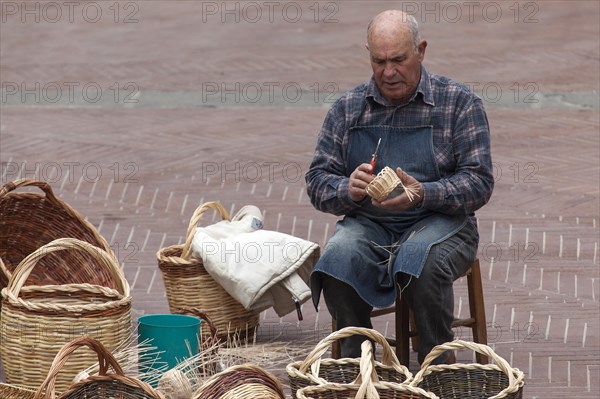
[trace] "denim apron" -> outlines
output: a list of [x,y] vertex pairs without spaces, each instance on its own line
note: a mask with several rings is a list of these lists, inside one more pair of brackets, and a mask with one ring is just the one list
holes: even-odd
[[[464,227],[468,219],[467,215],[448,215],[425,209],[414,209],[398,212],[377,208],[368,199],[361,207],[351,212],[337,223],[335,233],[326,246],[311,275],[311,285],[314,305],[318,305],[321,289],[319,274],[324,273],[351,285],[366,302],[375,307],[387,307],[395,302],[397,274],[404,273],[419,278],[431,246],[447,239]],[[346,177],[361,164],[369,161],[380,137],[381,139],[374,176],[385,166],[393,168],[400,167],[420,182],[433,182],[442,179],[433,152],[433,125],[402,127],[384,125],[370,126],[355,126],[349,129],[346,159]]]

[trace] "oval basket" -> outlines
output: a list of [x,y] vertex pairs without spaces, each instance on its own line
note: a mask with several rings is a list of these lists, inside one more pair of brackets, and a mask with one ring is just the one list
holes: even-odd
[[295,397],[299,399],[335,399],[344,398],[367,399],[439,399],[434,393],[427,392],[420,388],[409,385],[380,381],[376,369],[373,352],[373,347],[371,341],[365,340],[361,346],[360,373],[356,380],[352,383],[348,384],[328,383],[321,385],[308,386],[298,390]]
[[379,201],[383,201],[399,186],[401,186],[401,180],[393,169],[387,166],[385,166],[367,186],[365,190],[369,196]]
[[[498,355],[488,346],[471,342],[457,340],[434,347],[424,360],[420,370],[410,384],[419,387],[435,394],[441,399],[461,399],[465,398],[476,399],[518,399],[522,398],[524,382],[524,373],[518,369],[511,367],[507,361]],[[461,349],[469,349],[487,356],[493,360],[495,364],[462,364],[458,363],[450,365],[431,365],[432,361],[448,350],[459,350]]]
[[[160,249],[157,254],[158,266],[161,271],[166,290],[167,297],[171,313],[176,313],[181,309],[202,309],[210,318],[219,332],[219,338],[226,342],[233,338],[237,341],[252,340],[259,322],[259,314],[253,311],[247,310],[224,290],[222,286],[215,281],[204,267],[202,260],[192,255],[192,243],[197,225],[207,211],[212,209],[218,212],[223,220],[229,220],[229,215],[219,202],[207,202],[198,207],[195,211],[189,223],[184,244],[171,246]],[[210,338],[210,331],[203,330],[202,334],[203,338]]]
[[[101,399],[116,398],[139,399],[164,399],[163,395],[153,389],[150,385],[135,378],[126,376],[118,362],[108,350],[98,341],[88,336],[84,336],[76,339],[63,346],[58,352],[52,363],[47,376],[35,394],[34,399]],[[97,360],[100,367],[98,375],[91,376],[72,385],[60,395],[56,395],[57,377],[63,370],[73,352],[82,347],[86,347],[92,350],[97,356]],[[114,371],[109,373],[109,367]]]
[[250,364],[246,364],[231,367],[209,378],[194,394],[193,399],[285,399],[286,397],[281,384],[275,376],[260,367]]
[[375,361],[375,370],[381,381],[400,383],[412,380],[412,375],[408,369],[400,363],[394,352],[383,335],[375,330],[361,327],[347,327],[332,333],[317,344],[304,361],[297,361],[287,365],[286,372],[289,378],[292,393],[292,397],[296,397],[297,390],[309,386],[327,383],[340,383],[345,384],[352,383],[360,374],[360,359],[322,359],[322,357],[335,341],[354,335],[363,335],[382,346],[383,353],[382,362]]
[[[37,387],[44,381],[55,355],[63,345],[82,335],[90,335],[102,342],[110,351],[115,350],[130,341],[131,333],[131,299],[129,286],[114,258],[104,251],[86,242],[71,238],[61,238],[43,246],[25,258],[15,270],[6,288],[2,290],[2,305],[0,323],[0,358],[3,363],[6,379],[9,384]],[[33,269],[39,265],[38,261],[49,254],[66,250],[74,250],[85,252],[97,260],[99,265],[111,273],[111,280],[117,283],[116,289],[90,284],[74,284],[31,286],[24,287],[25,282]],[[81,371],[95,363],[95,356],[88,351],[80,353],[72,358],[64,367],[57,384],[58,390],[62,392],[69,386],[69,382]]]
[[[0,190],[0,290],[6,286],[11,275],[22,260],[40,247],[58,238],[71,237],[88,242],[102,249],[114,257],[108,243],[97,231],[92,224],[87,221],[73,208],[55,196],[50,185],[46,182],[30,179],[21,179],[5,184]],[[49,255],[40,261],[40,267],[30,273],[25,285],[42,285],[72,283],[90,283],[112,288],[118,287],[110,272],[100,265],[99,261],[85,252],[77,251],[63,251],[58,255]],[[36,187],[42,190],[44,194],[29,192],[13,192],[19,188],[29,187]]]

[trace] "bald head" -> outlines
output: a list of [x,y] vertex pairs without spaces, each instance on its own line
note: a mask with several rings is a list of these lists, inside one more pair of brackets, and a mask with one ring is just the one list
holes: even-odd
[[367,38],[368,46],[371,47],[374,41],[384,38],[395,38],[399,40],[411,40],[414,52],[418,52],[418,46],[420,41],[420,37],[418,29],[418,23],[414,17],[400,10],[386,10],[375,16],[370,22],[367,29]]
[[368,28],[368,39],[367,48],[370,54],[370,59],[376,84],[383,97],[392,104],[399,105],[409,100],[415,93],[421,77],[421,63],[424,58],[427,41],[419,39],[418,26],[415,18],[401,11],[395,10],[387,10],[373,18]]

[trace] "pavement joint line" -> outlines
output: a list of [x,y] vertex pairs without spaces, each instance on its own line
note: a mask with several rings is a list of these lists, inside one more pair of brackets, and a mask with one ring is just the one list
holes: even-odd
[[[70,99],[66,98],[56,102],[45,102],[26,96],[24,98],[12,96],[8,97],[4,91],[0,90],[3,100],[2,106],[7,107],[38,108],[68,108],[72,109],[87,108],[119,108],[132,110],[142,108],[158,108],[167,109],[190,108],[212,108],[216,109],[243,108],[329,108],[339,97],[343,93],[319,93],[319,98],[315,99],[315,92],[301,91],[297,101],[292,101],[281,95],[253,101],[237,98],[229,102],[220,92],[220,98],[207,98],[207,93],[198,90],[178,91],[141,90],[137,92],[136,103],[129,103],[115,102],[105,98],[95,102],[90,102],[83,99]],[[573,92],[538,92],[531,101],[517,101],[501,98],[497,101],[491,101],[484,96],[482,98],[485,107],[489,109],[552,109],[589,110],[600,109],[600,97],[597,91]]]

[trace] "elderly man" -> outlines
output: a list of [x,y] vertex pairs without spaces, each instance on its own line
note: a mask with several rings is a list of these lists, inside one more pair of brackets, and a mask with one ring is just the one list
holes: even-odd
[[[367,43],[373,74],[369,81],[342,95],[329,111],[319,135],[314,158],[306,175],[307,188],[312,204],[319,210],[343,216],[310,277],[314,303],[317,307],[322,292],[328,309],[339,328],[350,326],[372,327],[370,316],[373,307],[385,307],[394,303],[397,288],[406,296],[420,334],[419,363],[434,346],[453,339],[452,323],[454,316],[453,281],[464,274],[476,256],[479,238],[474,212],[489,201],[494,184],[490,151],[490,138],[487,118],[480,99],[465,86],[447,78],[429,73],[422,64],[428,42],[420,39],[416,19],[400,11],[390,10],[377,15],[369,24]],[[400,194],[379,202],[367,196],[365,188],[385,165],[393,167],[405,186],[413,186],[417,195]],[[359,357],[362,337],[351,337],[341,341],[342,357]],[[376,165],[373,171],[369,161],[381,138]],[[445,355],[438,358],[437,362],[451,361]]]

